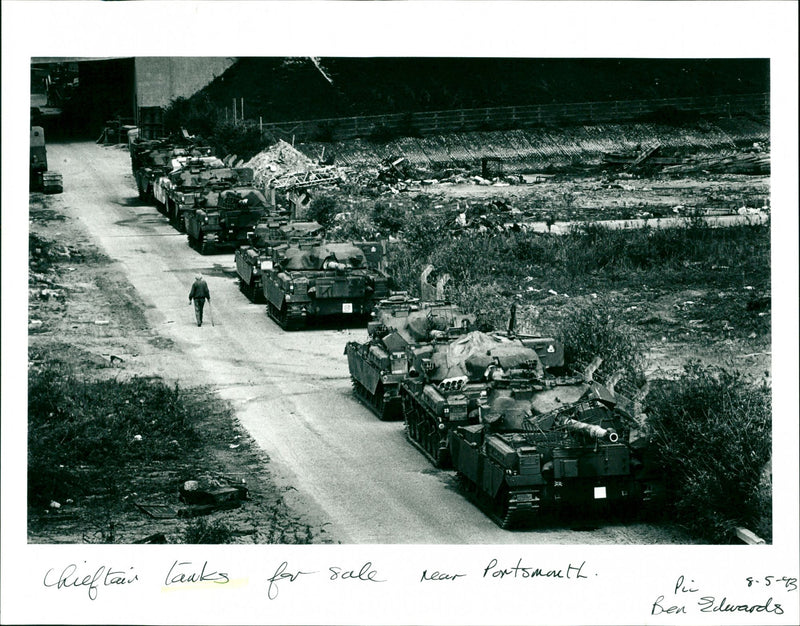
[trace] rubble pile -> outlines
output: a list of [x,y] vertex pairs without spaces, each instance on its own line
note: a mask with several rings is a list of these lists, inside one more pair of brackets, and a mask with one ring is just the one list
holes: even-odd
[[682,163],[663,168],[663,172],[669,174],[681,174],[681,175],[702,173],[766,175],[770,174],[770,153],[766,152],[750,151],[752,152],[738,152],[728,156],[711,156],[703,158],[688,159]]
[[261,152],[248,161],[245,166],[253,169],[255,183],[266,188],[272,185],[273,181],[284,176],[312,171],[318,168],[317,164],[283,140],[279,140],[276,144]]

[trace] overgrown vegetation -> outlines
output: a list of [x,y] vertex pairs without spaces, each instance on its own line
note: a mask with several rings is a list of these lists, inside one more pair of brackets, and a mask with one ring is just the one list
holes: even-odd
[[637,386],[645,383],[644,369],[645,361],[642,346],[638,344],[632,332],[615,316],[612,308],[605,303],[599,302],[574,309],[568,313],[566,319],[562,321],[560,339],[564,343],[566,364],[573,367],[583,364],[588,364],[595,357],[603,358],[601,369],[609,373],[618,372],[623,373],[623,380]]
[[489,235],[479,232],[455,232],[446,218],[415,218],[408,219],[400,232],[404,242],[396,247],[391,264],[395,278],[403,287],[411,288],[421,267],[430,262],[440,271],[450,273],[455,283],[498,282],[517,292],[526,284],[535,288],[575,293],[579,288],[600,287],[651,287],[700,284],[723,286],[750,284],[768,285],[770,271],[769,226],[739,226],[724,228],[713,228],[698,222],[683,228],[647,228],[631,231],[611,230],[597,226],[581,227],[566,235],[524,232],[503,232]]
[[676,518],[694,534],[716,543],[731,542],[736,527],[745,526],[769,542],[772,536],[771,443],[771,392],[767,382],[755,383],[738,373],[703,366],[696,362],[690,362],[678,380],[660,386],[650,393],[648,400],[656,435],[658,457],[667,481],[667,501],[674,509]]
[[101,492],[113,497],[120,495],[124,483],[129,485],[131,468],[179,458],[200,445],[200,438],[193,428],[192,415],[196,408],[189,392],[156,380],[142,379],[93,381],[48,365],[30,369],[28,397],[28,503],[35,507],[47,506],[51,501],[62,502]]
[[183,535],[183,542],[187,544],[227,544],[232,543],[233,534],[231,529],[221,520],[209,520],[205,518],[198,518],[187,523]]

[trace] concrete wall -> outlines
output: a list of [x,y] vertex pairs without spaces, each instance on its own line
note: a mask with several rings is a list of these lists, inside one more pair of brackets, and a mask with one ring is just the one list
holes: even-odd
[[136,98],[138,107],[164,107],[177,97],[189,97],[225,71],[235,61],[235,57],[135,57]]

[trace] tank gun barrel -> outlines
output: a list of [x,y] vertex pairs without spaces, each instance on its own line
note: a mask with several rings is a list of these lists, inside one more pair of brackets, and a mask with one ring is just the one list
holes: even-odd
[[563,421],[563,425],[571,432],[581,433],[597,440],[607,441],[611,443],[616,443],[619,439],[619,435],[613,430],[603,428],[599,426],[579,421],[566,417]]

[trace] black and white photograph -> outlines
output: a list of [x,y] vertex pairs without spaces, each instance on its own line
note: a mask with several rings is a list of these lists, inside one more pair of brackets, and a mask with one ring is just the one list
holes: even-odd
[[[72,24],[97,19],[89,45],[53,17],[66,14],[61,3],[39,3],[48,13],[4,1],[16,22],[40,15],[42,39],[11,44],[3,27],[3,611],[13,623],[509,623],[795,623],[798,617],[797,96],[797,8],[788,3],[696,3],[614,3],[503,3],[505,20],[492,3],[297,3],[202,3],[73,3]],[[709,15],[717,16],[729,30],[686,43]],[[668,29],[690,28],[671,44],[666,28],[646,33],[671,5]],[[571,28],[562,21],[570,7],[603,17],[594,27],[587,14]],[[788,17],[783,42],[755,29],[774,23]],[[409,41],[383,41],[380,32],[395,21]],[[629,9],[630,30],[611,18]],[[38,602],[32,613],[19,600],[28,594]],[[528,19],[541,39],[526,40]],[[19,159],[29,141],[29,171]]]

